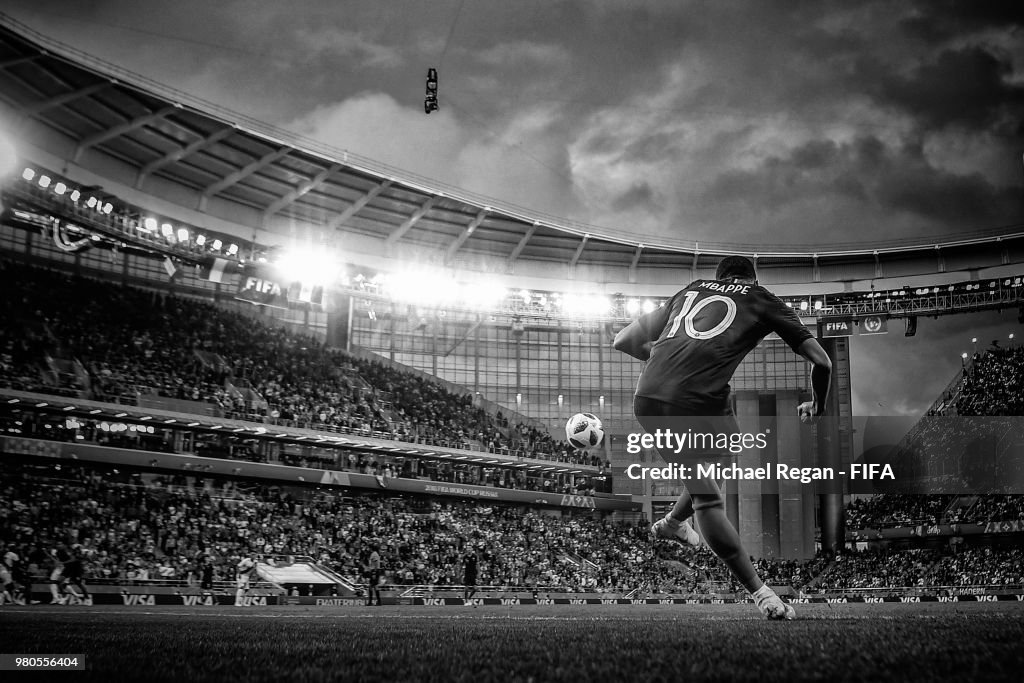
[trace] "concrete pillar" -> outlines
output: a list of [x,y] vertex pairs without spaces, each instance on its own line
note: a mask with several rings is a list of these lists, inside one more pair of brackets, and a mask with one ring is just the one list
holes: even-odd
[[[738,529],[741,540],[748,553],[757,558],[764,557],[763,538],[763,520],[762,505],[763,481],[757,480],[741,479],[728,482],[737,489],[738,499]],[[748,433],[758,433],[760,424],[758,393],[751,391],[736,392],[736,415],[741,431]],[[762,465],[760,453],[756,448],[742,453],[737,460],[740,467],[758,467]]]
[[[814,555],[813,519],[813,485],[805,485],[793,480],[779,480],[778,484],[779,502],[779,541],[780,557],[787,559],[805,559]],[[780,391],[777,395],[777,415],[775,440],[777,444],[777,463],[792,467],[804,467],[801,444],[801,424],[796,412],[800,397],[797,391]],[[805,521],[805,497],[811,501],[811,535],[806,534]]]

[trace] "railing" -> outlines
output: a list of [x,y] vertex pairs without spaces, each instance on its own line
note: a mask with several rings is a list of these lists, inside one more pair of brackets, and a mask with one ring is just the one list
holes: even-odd
[[[159,588],[189,588],[196,589],[200,588],[200,581],[196,580],[190,582],[188,579],[141,579],[98,577],[87,576],[84,580],[87,586],[119,586]],[[234,580],[216,580],[211,583],[211,590],[232,592],[237,588]],[[249,586],[254,589],[269,590],[275,590],[280,588],[273,583],[268,581],[252,581]],[[48,574],[35,574],[30,577],[33,584],[51,583]]]

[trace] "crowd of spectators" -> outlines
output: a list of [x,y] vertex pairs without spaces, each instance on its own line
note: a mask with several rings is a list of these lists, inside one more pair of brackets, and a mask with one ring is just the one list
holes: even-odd
[[853,500],[846,506],[846,522],[848,530],[855,531],[867,529],[888,529],[946,524],[984,524],[990,522],[1024,520],[1024,495],[936,495],[881,494]]
[[1019,586],[1024,584],[1024,551],[1019,548],[1001,551],[990,548],[965,548],[958,553],[941,557],[932,569],[929,578],[933,585],[962,586],[988,585],[993,586]]
[[825,591],[841,591],[847,589],[876,588],[921,587],[930,584],[928,571],[939,555],[937,551],[927,550],[917,550],[897,551],[882,549],[877,549],[854,553],[847,553],[838,555],[823,576],[817,580],[817,589]]
[[846,518],[847,528],[853,530],[872,528],[876,529],[905,527],[926,524],[939,524],[943,519],[943,514],[954,496],[946,495],[878,494],[867,498],[854,499],[846,506]]
[[42,466],[7,466],[0,494],[0,539],[4,552],[13,551],[30,564],[29,572],[39,577],[48,574],[49,550],[65,543],[84,559],[90,577],[121,580],[168,579],[198,584],[206,566],[211,566],[215,580],[230,579],[239,558],[253,554],[309,556],[359,583],[370,552],[377,549],[383,559],[387,584],[461,585],[463,562],[467,552],[478,555],[479,584],[545,588],[555,590],[627,590],[658,583],[667,570],[648,540],[646,525],[619,524],[584,516],[559,516],[528,507],[453,501],[427,497],[366,495],[348,497],[316,492],[290,492],[254,486],[247,491],[232,483],[186,476],[126,475],[86,468]]
[[962,416],[1024,416],[1024,347],[1019,346],[1007,348],[1000,347],[995,341],[992,347],[985,354],[976,354],[969,369],[965,371],[959,397],[956,403],[956,412]]
[[[562,440],[526,424],[511,425],[503,414],[491,414],[474,405],[472,394],[450,392],[445,386],[422,375],[325,347],[320,341],[205,302],[5,262],[2,267],[8,284],[0,308],[5,324],[0,331],[0,386],[47,392],[76,390],[84,397],[127,403],[146,395],[212,403],[223,416],[287,425],[379,435],[390,439],[592,465],[602,464],[602,458],[577,451]],[[60,379],[45,367],[47,358],[78,362],[87,375]]]
[[838,555],[825,572],[817,581],[817,590],[837,592],[852,589],[876,589],[962,587],[966,586],[1017,587],[1024,586],[1024,551],[1018,548],[1000,549],[989,547],[973,547],[956,544],[943,550],[927,549],[877,549]]
[[[345,497],[316,490],[292,491],[195,477],[132,474],[74,466],[6,466],[0,494],[0,551],[17,553],[33,577],[49,575],[52,549],[65,546],[85,562],[87,578],[126,581],[167,580],[193,585],[212,580],[230,580],[240,558],[254,555],[308,557],[360,584],[370,553],[377,551],[383,562],[385,583],[396,585],[462,585],[465,558],[472,553],[478,560],[478,584],[526,590],[671,593],[740,592],[740,588],[707,547],[689,551],[672,542],[651,543],[646,523],[618,523],[588,515],[563,515],[539,508],[424,497],[372,494]],[[768,584],[820,591],[1024,583],[1024,553],[1020,550],[1004,551],[960,546],[942,550],[880,550],[820,556],[807,562],[759,559],[755,567]]]

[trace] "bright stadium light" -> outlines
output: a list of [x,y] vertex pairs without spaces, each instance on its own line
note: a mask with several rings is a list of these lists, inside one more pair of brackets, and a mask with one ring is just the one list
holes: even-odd
[[196,238],[196,244],[201,247],[205,245],[206,241],[206,236],[202,234],[199,234]]
[[394,299],[410,303],[426,305],[436,305],[454,302],[458,297],[460,287],[454,279],[445,273],[426,269],[413,269],[388,275],[385,281],[385,289],[389,296]]
[[69,196],[70,196],[71,201],[77,203],[79,199],[81,196],[81,194],[79,190],[76,189],[71,192]]
[[36,174],[35,170],[27,166],[22,173],[22,178],[27,181],[31,181],[35,178]]
[[313,285],[323,285],[333,282],[338,271],[337,260],[331,251],[321,249],[292,249],[281,254],[274,265],[287,282],[300,282]]
[[67,187],[65,183],[61,182],[57,182],[54,186],[54,190],[55,194],[59,195],[63,195],[67,191]]
[[113,205],[109,202],[108,202],[104,204],[102,209],[103,213],[108,215],[112,212],[113,208]]
[[187,242],[189,239],[189,231],[183,227],[178,229],[177,234],[178,240],[182,242]]
[[637,299],[629,299],[626,304],[626,310],[627,314],[632,316],[636,314],[640,308],[640,301]]
[[162,235],[166,238],[172,238],[174,233],[174,227],[169,223],[163,223],[161,226],[161,231]]
[[43,175],[39,177],[38,183],[40,187],[45,189],[49,187],[51,183],[51,179],[48,175]]
[[531,291],[526,289],[521,289],[518,293],[520,297],[525,302],[529,303],[532,295]]
[[86,204],[88,208],[93,208],[97,206],[98,202],[98,200],[94,197],[90,196],[87,201]]
[[648,299],[643,301],[642,306],[642,310],[644,314],[650,313],[655,310],[655,303],[651,300]]
[[228,254],[233,256],[237,254],[239,250],[238,244],[233,243],[229,245],[227,252]]
[[508,296],[508,290],[497,283],[486,281],[471,283],[461,285],[459,299],[471,307],[477,309],[490,309],[497,305]]
[[222,246],[222,241],[219,239],[214,239],[214,240],[211,245],[212,249],[217,251],[221,250]]

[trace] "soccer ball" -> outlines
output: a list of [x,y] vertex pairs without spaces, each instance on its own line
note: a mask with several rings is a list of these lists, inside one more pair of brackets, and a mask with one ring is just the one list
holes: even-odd
[[578,413],[570,418],[566,424],[566,438],[572,446],[583,451],[589,451],[600,445],[604,437],[604,430],[601,420],[591,413]]

